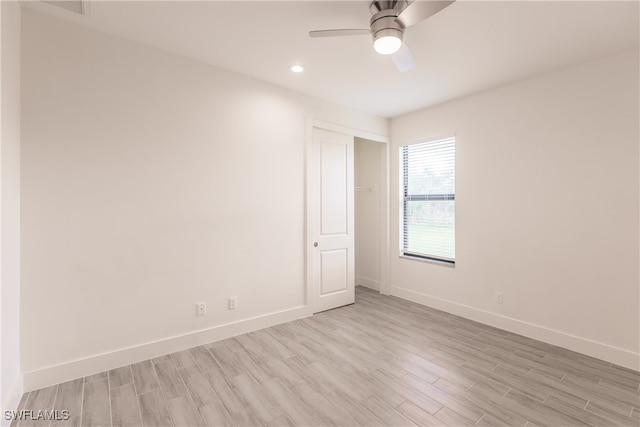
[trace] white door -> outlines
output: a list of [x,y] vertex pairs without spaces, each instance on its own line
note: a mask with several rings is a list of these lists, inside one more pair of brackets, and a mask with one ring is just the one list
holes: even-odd
[[353,303],[355,298],[354,289],[355,282],[354,241],[354,137],[314,127],[311,154],[309,165],[309,188],[308,223],[309,231],[308,266],[311,283],[313,308],[315,313]]

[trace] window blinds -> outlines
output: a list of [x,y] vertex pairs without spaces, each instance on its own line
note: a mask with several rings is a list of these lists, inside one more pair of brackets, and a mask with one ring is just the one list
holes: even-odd
[[403,190],[403,213],[402,250],[404,254],[450,262],[455,261],[455,137],[450,137],[401,147],[401,175]]

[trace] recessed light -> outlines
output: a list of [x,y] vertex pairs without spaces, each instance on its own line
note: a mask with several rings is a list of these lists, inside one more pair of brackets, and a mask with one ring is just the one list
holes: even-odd
[[302,73],[304,70],[304,66],[303,66],[299,64],[294,64],[289,67],[290,71],[294,72],[295,73]]

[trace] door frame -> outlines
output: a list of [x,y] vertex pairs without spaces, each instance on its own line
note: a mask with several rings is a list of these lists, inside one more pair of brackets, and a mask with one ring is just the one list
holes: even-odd
[[389,137],[336,124],[314,119],[307,119],[306,124],[305,149],[305,211],[304,222],[305,232],[304,251],[305,265],[304,269],[305,281],[305,304],[309,309],[309,313],[313,315],[313,283],[311,275],[311,261],[310,250],[315,238],[312,234],[312,228],[309,223],[309,215],[313,208],[310,198],[312,191],[309,174],[312,169],[312,161],[314,128],[322,129],[368,140],[384,144],[383,157],[381,164],[384,184],[382,188],[380,224],[381,234],[381,252],[380,257],[381,261],[380,294],[390,295],[389,270],[389,258],[390,206],[389,199],[390,191],[389,178],[390,142]]

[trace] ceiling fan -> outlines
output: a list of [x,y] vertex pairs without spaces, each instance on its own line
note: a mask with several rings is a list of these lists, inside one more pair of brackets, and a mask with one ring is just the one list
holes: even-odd
[[390,55],[398,70],[402,72],[407,71],[415,66],[415,60],[413,54],[402,40],[405,29],[426,19],[452,4],[455,0],[448,1],[416,0],[373,0],[370,5],[371,17],[369,29],[336,29],[312,31],[308,32],[310,37],[327,37],[371,34],[375,51],[383,55]]

